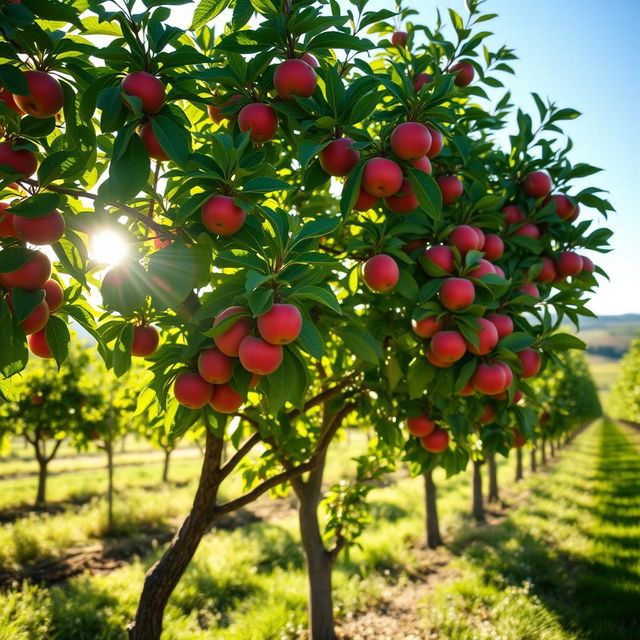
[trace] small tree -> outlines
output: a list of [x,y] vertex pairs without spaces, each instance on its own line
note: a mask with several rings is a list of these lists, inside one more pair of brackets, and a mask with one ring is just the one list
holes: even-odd
[[612,387],[609,403],[609,410],[614,417],[636,425],[640,425],[640,337],[637,337],[631,344],[621,361],[618,375]]

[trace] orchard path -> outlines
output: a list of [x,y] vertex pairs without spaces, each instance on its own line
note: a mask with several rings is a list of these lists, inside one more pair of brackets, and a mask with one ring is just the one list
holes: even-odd
[[[606,419],[595,423],[579,436],[570,447],[562,450],[560,463],[528,481],[529,491],[526,503],[516,508],[500,523],[465,531],[442,552],[440,567],[431,556],[432,572],[389,587],[378,606],[343,620],[339,636],[342,640],[461,639],[497,637],[555,640],[637,640],[640,636],[640,440],[637,433]],[[486,595],[472,593],[476,584],[486,586]],[[441,562],[448,556],[452,562]]]

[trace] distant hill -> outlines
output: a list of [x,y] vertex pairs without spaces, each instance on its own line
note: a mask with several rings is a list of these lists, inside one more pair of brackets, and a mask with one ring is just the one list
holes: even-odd
[[587,351],[591,354],[617,360],[628,350],[630,343],[638,334],[640,330],[640,314],[624,314],[620,315],[603,315],[596,318],[581,318],[581,329],[578,335],[587,343]]

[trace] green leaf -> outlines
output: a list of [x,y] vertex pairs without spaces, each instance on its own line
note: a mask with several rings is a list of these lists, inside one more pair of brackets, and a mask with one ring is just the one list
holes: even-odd
[[351,172],[346,180],[342,190],[340,205],[340,210],[344,217],[351,212],[360,194],[361,181],[365,163],[361,161]]
[[296,342],[303,350],[316,359],[321,359],[324,354],[324,341],[321,334],[311,320],[303,313],[303,319],[302,328]]
[[213,19],[229,6],[231,0],[201,0],[194,12],[190,29],[193,30],[197,29]]
[[586,350],[586,344],[576,336],[565,333],[555,333],[545,339],[542,344],[543,348],[556,351],[562,351],[571,349]]
[[408,167],[408,176],[415,194],[418,199],[421,206],[432,219],[437,220],[440,218],[442,206],[442,195],[437,183],[430,175],[416,168]]
[[163,310],[169,308],[176,309],[194,289],[197,272],[197,266],[193,255],[189,248],[176,242],[152,254],[148,266],[149,276],[148,288],[153,300],[154,307],[158,310]]
[[131,364],[131,351],[134,329],[133,325],[127,323],[122,325],[122,329],[119,333],[114,345],[113,354],[113,369],[116,377],[120,377],[126,373],[130,368]]
[[336,218],[321,217],[313,221],[305,224],[302,228],[293,238],[291,244],[291,248],[292,248],[304,241],[313,238],[320,237],[331,234],[336,230],[340,223],[340,220]]
[[190,151],[190,134],[184,126],[172,118],[162,115],[158,115],[151,119],[152,127],[154,133],[161,147],[171,160],[181,165],[185,164],[188,159]]
[[293,293],[287,296],[289,299],[296,298],[309,299],[331,309],[341,316],[342,314],[342,310],[338,301],[333,292],[318,286],[309,285],[294,289]]
[[54,193],[39,193],[19,201],[14,201],[8,211],[15,215],[26,218],[39,218],[50,214],[61,206],[63,199],[61,195]]
[[150,165],[149,156],[143,143],[138,136],[132,136],[126,149],[120,158],[111,162],[110,167],[108,185],[108,192],[119,201],[126,201],[137,196],[147,183],[149,177]]
[[0,64],[0,84],[4,87],[11,93],[21,95],[28,95],[29,91],[27,83],[23,72],[17,67],[11,64]]
[[0,273],[9,273],[15,271],[21,267],[34,257],[35,253],[34,251],[20,247],[9,247],[0,251]]
[[0,299],[0,344],[3,346],[0,349],[0,371],[5,378],[11,376],[22,370],[28,361],[28,352],[24,332],[11,312],[5,299]]
[[236,0],[232,18],[232,24],[236,30],[242,28],[250,19],[254,11],[251,0]]
[[262,176],[258,177],[252,178],[243,184],[243,192],[249,192],[266,193],[284,190],[288,190],[294,188],[292,184],[279,179],[273,178],[266,176]]
[[45,338],[54,359],[59,367],[62,363],[67,358],[69,351],[70,335],[69,330],[64,320],[54,315],[50,317],[45,329]]
[[31,313],[44,300],[45,292],[41,289],[33,291],[17,288],[12,289],[12,300],[13,312],[17,323],[22,323]]

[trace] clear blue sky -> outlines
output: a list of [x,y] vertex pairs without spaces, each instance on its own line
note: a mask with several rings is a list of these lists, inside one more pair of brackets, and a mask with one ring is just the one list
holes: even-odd
[[[640,312],[640,119],[638,115],[640,92],[637,48],[640,32],[640,0],[488,0],[483,6],[484,12],[498,13],[499,17],[483,26],[495,34],[490,42],[509,46],[517,51],[516,76],[505,76],[515,103],[535,114],[535,108],[529,94],[534,91],[555,101],[559,106],[577,108],[583,115],[576,120],[565,123],[567,132],[575,144],[570,156],[573,162],[586,162],[605,169],[588,180],[610,192],[608,198],[617,211],[606,223],[596,211],[598,223],[613,229],[612,252],[606,255],[596,254],[596,260],[609,274],[611,282],[604,281],[589,306],[598,315]],[[443,10],[450,6],[465,16],[466,10],[462,0],[430,2],[416,0],[407,3],[421,10],[421,17],[429,24],[437,6]]]

